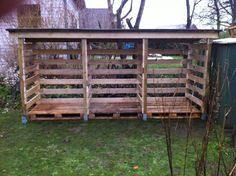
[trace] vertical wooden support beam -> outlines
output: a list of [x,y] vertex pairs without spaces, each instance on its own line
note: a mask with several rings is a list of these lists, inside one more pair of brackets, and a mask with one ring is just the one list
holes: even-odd
[[190,43],[189,45],[188,43],[188,49],[186,61],[187,61],[186,66],[187,71],[186,76],[186,82],[185,89],[186,87],[185,96],[186,98],[188,93],[187,88],[189,83],[188,79],[189,81],[189,77],[190,67],[192,65],[193,53],[193,46],[191,45],[194,45]]
[[206,110],[207,112],[208,104],[209,92],[210,91],[209,88],[209,73],[210,67],[211,55],[212,41],[211,39],[207,39],[207,46],[206,55],[206,59],[204,67],[205,71],[204,69],[204,77],[205,83],[204,87],[205,91],[204,89],[205,94],[203,98],[204,98],[203,101],[202,113],[207,113]]
[[89,108],[89,100],[88,95],[89,97],[88,86],[89,86],[88,83],[88,61],[87,44],[87,39],[82,39],[81,42],[82,56],[83,72],[83,81],[84,97],[84,104],[83,102],[84,108],[84,120],[86,121],[88,120]]
[[143,39],[142,44],[142,58],[143,72],[142,79],[143,77],[142,84],[142,107],[143,119],[146,120],[147,116],[147,68],[148,52],[148,39]]
[[22,111],[23,115],[27,115],[26,102],[27,104],[26,93],[25,74],[25,66],[24,49],[24,39],[18,39],[18,60],[20,75],[19,74],[20,80],[20,87],[21,99]]

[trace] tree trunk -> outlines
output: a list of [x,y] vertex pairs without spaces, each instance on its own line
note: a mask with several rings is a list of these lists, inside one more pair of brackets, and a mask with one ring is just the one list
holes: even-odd
[[141,0],[141,1],[138,13],[134,27],[136,29],[138,29],[140,25],[141,20],[143,13],[145,5],[145,0]]
[[191,25],[191,21],[190,10],[190,4],[189,0],[186,0],[186,10],[187,14],[186,25],[186,29],[190,29]]
[[220,30],[220,24],[221,26],[220,17],[220,12],[218,2],[218,0],[214,0],[214,8],[215,6],[216,17],[217,29]]

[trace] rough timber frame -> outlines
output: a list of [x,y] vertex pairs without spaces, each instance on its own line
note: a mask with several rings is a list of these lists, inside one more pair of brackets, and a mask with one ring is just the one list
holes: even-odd
[[[212,30],[144,30],[91,30],[69,29],[8,29],[10,33],[18,38],[18,47],[21,87],[22,110],[24,115],[30,116],[31,120],[64,120],[81,119],[82,117],[86,120],[89,118],[104,119],[131,118],[131,115],[123,116],[123,114],[130,113],[136,117],[142,114],[151,118],[158,118],[169,117],[173,118],[198,116],[202,113],[206,113],[206,99],[208,92],[208,69],[210,45],[210,41],[218,37],[218,31]],[[47,42],[75,42],[79,43],[79,47],[72,49],[51,49],[39,47],[38,42],[42,43]],[[186,44],[187,49],[169,48],[150,48],[149,44],[153,42],[164,43]],[[115,43],[119,48],[104,49],[91,48],[90,42]],[[174,59],[168,59],[148,60],[149,54],[157,54],[181,56],[182,60]],[[135,49],[125,49],[119,46],[121,42],[134,42]],[[72,59],[61,58],[60,55],[78,55],[80,59]],[[158,68],[162,65],[178,65],[181,67],[173,68]],[[109,59],[96,60],[96,56],[100,57],[109,55]],[[48,95],[59,95],[60,98],[44,98]],[[76,95],[78,98],[72,96],[68,98],[61,98],[62,95]],[[117,69],[110,69],[108,65],[118,65]],[[55,54],[60,58],[54,59],[49,59]],[[120,59],[110,59],[111,57],[119,55]],[[103,94],[116,95],[113,97],[102,96]],[[57,87],[49,88],[54,85],[63,86],[59,88]],[[104,65],[109,68],[99,69]],[[127,96],[119,96],[122,94],[130,94]],[[101,116],[101,114],[109,114],[109,116]],[[133,59],[127,59],[127,55]],[[130,78],[125,76],[134,75]],[[205,43],[199,42],[201,40],[205,41]],[[110,87],[103,87],[110,84]],[[128,85],[134,86],[123,87]]]

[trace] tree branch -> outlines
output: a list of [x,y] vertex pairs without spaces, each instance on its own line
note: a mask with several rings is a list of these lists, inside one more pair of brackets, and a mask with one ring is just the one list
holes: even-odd
[[134,27],[134,28],[138,29],[140,24],[144,9],[145,4],[145,0],[141,0],[139,9],[138,13]]
[[133,4],[133,0],[131,0],[131,3],[130,8],[126,15],[125,14],[122,18],[121,16],[121,20],[123,20],[131,13]]

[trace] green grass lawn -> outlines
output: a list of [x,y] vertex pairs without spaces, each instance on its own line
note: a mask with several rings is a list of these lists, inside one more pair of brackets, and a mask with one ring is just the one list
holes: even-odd
[[[159,120],[150,120],[146,122],[139,120],[99,121],[90,121],[86,123],[82,121],[71,122],[31,122],[26,125],[22,125],[20,119],[20,114],[17,112],[9,112],[11,113],[0,114],[0,176],[11,176],[57,175],[65,176],[78,175],[84,176],[89,175],[94,175],[98,176],[105,175],[132,175],[144,175],[152,175],[157,176],[169,175],[168,164],[164,131]],[[185,145],[186,141],[186,120],[172,122],[173,126],[173,165],[175,175],[182,175],[183,169]],[[195,175],[194,166],[196,154],[192,144],[198,144],[198,148],[201,148],[200,144],[205,125],[203,121],[195,120],[187,160],[187,164],[186,175]],[[214,135],[211,138],[208,151],[208,167],[211,171],[215,170],[215,166],[217,159],[217,151],[218,147]],[[229,167],[232,163],[232,159],[235,154],[233,149],[226,144],[224,151],[224,157]]]

